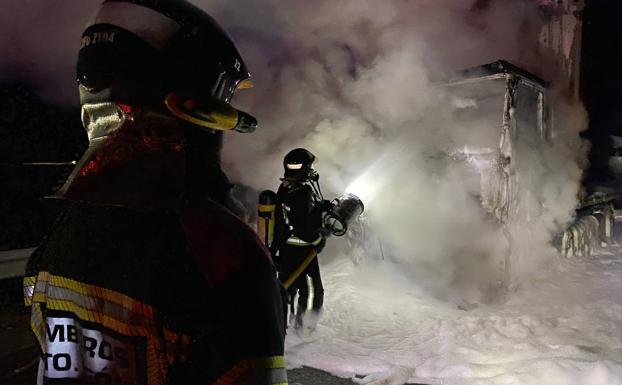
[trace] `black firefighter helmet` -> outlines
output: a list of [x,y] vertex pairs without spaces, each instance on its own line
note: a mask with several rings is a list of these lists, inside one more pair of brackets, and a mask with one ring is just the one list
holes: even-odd
[[213,131],[234,130],[245,132],[254,131],[257,121],[251,116],[230,106],[230,102],[236,90],[251,87],[250,75],[242,58],[232,40],[208,14],[184,0],[108,0],[103,2],[96,15],[83,33],[77,67],[77,75],[82,105],[112,102],[169,113],[178,118],[195,126]]
[[319,180],[319,176],[312,166],[316,159],[316,157],[311,152],[303,148],[296,148],[287,153],[283,160],[284,174],[285,178],[290,179],[315,181]]
[[205,196],[225,204],[231,185],[219,165],[223,130],[250,132],[256,127],[256,119],[232,107],[230,103],[236,89],[250,87],[249,73],[232,40],[208,14],[184,0],[105,0],[83,32],[78,57],[77,70],[83,123],[89,138],[89,146],[65,184],[55,195],[59,198],[143,209],[176,205],[182,199],[201,199]]

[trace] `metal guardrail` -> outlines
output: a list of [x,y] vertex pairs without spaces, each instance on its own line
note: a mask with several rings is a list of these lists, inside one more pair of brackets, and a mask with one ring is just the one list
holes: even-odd
[[28,258],[36,248],[26,248],[24,249],[19,249],[4,251],[0,251],[0,279],[14,278],[23,276]]

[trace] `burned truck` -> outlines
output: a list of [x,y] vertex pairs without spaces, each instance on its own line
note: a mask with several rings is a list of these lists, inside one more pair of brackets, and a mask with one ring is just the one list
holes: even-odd
[[543,80],[505,61],[498,61],[483,66],[460,71],[448,81],[438,84],[448,94],[454,116],[465,124],[475,127],[478,132],[464,137],[464,144],[449,150],[449,156],[455,161],[464,162],[473,173],[471,183],[476,183],[482,208],[502,224],[508,222],[513,215],[515,197],[518,187],[518,174],[515,166],[519,160],[519,147],[525,151],[527,146],[531,151],[545,151],[545,146],[553,137],[549,119],[551,115],[546,102],[546,87]]
[[[542,214],[548,202],[557,199],[556,194],[573,194],[572,199],[580,198],[574,218],[570,223],[559,223],[557,229],[541,229],[554,232],[551,240],[564,255],[569,256],[589,254],[602,245],[613,241],[614,212],[613,202],[618,197],[614,194],[595,193],[589,196],[578,196],[570,181],[566,192],[558,185],[553,189],[548,190],[537,184],[546,183],[552,168],[546,163],[560,162],[553,154],[555,141],[562,135],[561,127],[555,127],[555,112],[550,102],[546,83],[536,76],[506,61],[499,61],[482,66],[461,71],[437,85],[448,97],[454,118],[473,126],[475,133],[464,136],[463,143],[447,151],[450,158],[468,169],[472,174],[467,180],[484,210],[507,231],[509,244],[520,240],[513,239],[509,228],[514,225],[530,227],[532,218]],[[510,248],[503,264],[506,283],[512,280],[512,265],[518,258]]]

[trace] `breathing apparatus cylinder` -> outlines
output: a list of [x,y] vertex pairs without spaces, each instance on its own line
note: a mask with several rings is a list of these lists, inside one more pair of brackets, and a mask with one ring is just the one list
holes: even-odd
[[275,220],[276,200],[276,193],[270,190],[265,190],[260,193],[259,198],[257,224],[257,232],[268,249],[271,245],[274,237]]
[[335,236],[343,236],[347,231],[349,225],[363,213],[364,209],[363,202],[354,194],[347,193],[334,200],[334,205],[333,209],[325,214],[324,219],[324,228],[331,234]]

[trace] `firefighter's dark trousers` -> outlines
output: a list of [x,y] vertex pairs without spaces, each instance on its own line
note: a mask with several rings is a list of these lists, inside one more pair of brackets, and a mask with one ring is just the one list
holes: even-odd
[[[297,326],[301,325],[302,319],[307,309],[309,296],[312,292],[313,297],[312,306],[312,311],[319,313],[323,305],[324,292],[318,260],[317,256],[302,273],[297,278],[287,290],[289,299],[291,314],[294,314],[294,303],[296,295],[298,293],[297,309],[296,313]],[[303,262],[314,247],[284,245],[279,251],[280,270],[279,275],[280,280],[284,283]],[[307,282],[307,275],[310,279],[311,285]]]

